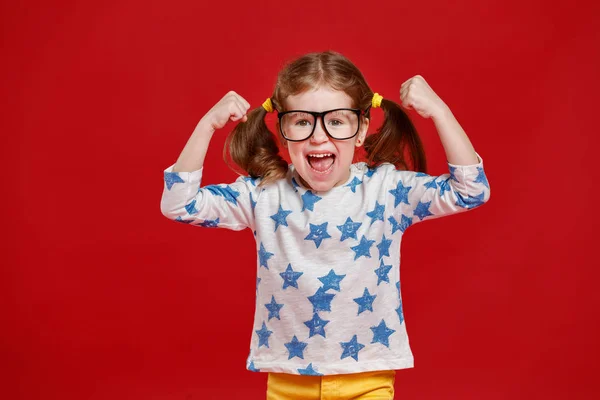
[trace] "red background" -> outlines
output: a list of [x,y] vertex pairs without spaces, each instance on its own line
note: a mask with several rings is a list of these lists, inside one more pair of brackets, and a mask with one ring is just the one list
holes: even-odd
[[[489,202],[477,210],[416,225],[403,240],[402,278],[405,316],[416,368],[397,371],[396,392],[399,399],[598,399],[598,290],[596,176],[589,173],[598,160],[599,8],[596,2],[490,1],[277,2],[119,1],[2,2],[0,28],[2,32],[2,98],[3,232],[0,289],[0,351],[2,399],[263,399],[267,376],[244,369],[252,330],[256,256],[251,231],[238,232],[195,228],[169,221],[160,212],[163,170],[174,163],[197,122],[228,90],[236,90],[256,108],[270,94],[282,63],[306,52],[334,49],[348,56],[364,73],[373,90],[396,100],[401,83],[420,73],[451,108],[483,159],[492,194]],[[425,143],[430,174],[446,173],[445,156],[432,122],[411,113]],[[205,184],[232,182],[236,176],[221,160],[221,149],[231,125],[215,136],[206,161]],[[234,271],[225,290],[218,279],[223,270]]]

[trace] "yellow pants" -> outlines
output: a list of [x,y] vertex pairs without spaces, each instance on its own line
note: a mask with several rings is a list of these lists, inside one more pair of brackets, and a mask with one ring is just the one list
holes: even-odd
[[308,400],[373,399],[388,400],[394,398],[394,390],[395,370],[389,371],[375,371],[359,373],[322,376],[309,376],[278,373],[269,373],[267,383],[267,400]]

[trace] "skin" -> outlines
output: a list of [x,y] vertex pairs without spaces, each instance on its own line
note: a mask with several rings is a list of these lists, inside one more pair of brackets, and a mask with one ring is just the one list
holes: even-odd
[[[293,165],[300,176],[303,185],[317,192],[326,192],[336,186],[342,185],[349,179],[350,171],[355,149],[363,144],[369,125],[369,120],[363,117],[358,134],[353,138],[345,140],[336,140],[329,137],[324,130],[320,119],[313,134],[308,140],[300,142],[289,142],[281,137],[282,145],[287,148]],[[334,90],[326,86],[324,86],[285,98],[286,109],[314,111],[320,112],[337,108],[353,108],[351,99],[345,92]],[[331,153],[335,155],[333,167],[325,173],[318,172],[311,168],[307,160],[307,154],[314,153]]]

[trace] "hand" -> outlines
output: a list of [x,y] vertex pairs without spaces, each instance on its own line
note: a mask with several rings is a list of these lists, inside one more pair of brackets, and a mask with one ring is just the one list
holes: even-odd
[[219,102],[212,107],[202,119],[201,121],[207,124],[214,130],[219,129],[224,127],[226,123],[230,120],[235,122],[240,120],[243,122],[247,122],[247,112],[251,105],[242,97],[233,91],[229,91]]
[[433,117],[434,118],[441,117],[447,108],[447,106],[437,94],[432,89],[421,75],[416,75],[409,79],[402,84],[400,90],[400,95],[401,105],[407,109],[413,109],[420,115],[425,118]]

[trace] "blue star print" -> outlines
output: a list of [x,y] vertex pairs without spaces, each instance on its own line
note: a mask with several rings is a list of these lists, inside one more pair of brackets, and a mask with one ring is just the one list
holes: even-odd
[[365,236],[363,235],[360,242],[357,246],[351,247],[351,248],[355,253],[354,261],[360,257],[363,256],[370,258],[371,258],[370,252],[370,248],[376,240],[367,240]]
[[288,349],[289,355],[288,359],[290,359],[294,357],[298,357],[302,359],[304,358],[303,356],[303,352],[307,345],[307,344],[308,343],[299,341],[295,335],[294,334],[292,341],[287,343],[285,343],[285,347]]
[[419,202],[414,210],[414,215],[418,217],[421,221],[422,220],[426,217],[434,215],[429,211],[430,204],[431,206],[431,201],[427,202],[423,202],[419,201]]
[[366,287],[365,289],[362,297],[357,298],[353,299],[359,306],[357,315],[359,315],[363,312],[367,310],[369,311],[373,311],[372,303],[377,296],[378,295],[371,295]]
[[396,310],[396,312],[398,315],[400,323],[402,323],[404,320],[402,306],[402,302],[400,302],[399,306]]
[[376,221],[379,220],[383,221],[384,219],[383,215],[384,213],[384,205],[379,205],[379,204],[376,200],[375,206],[373,210],[367,213],[368,216],[372,218],[371,225]]
[[260,369],[255,368],[254,363],[253,361],[249,364],[248,369],[249,370],[253,372],[260,372]]
[[356,233],[359,228],[362,224],[361,222],[354,222],[349,216],[346,221],[343,225],[338,225],[337,228],[342,233],[340,241],[344,241],[345,239],[350,238],[357,239]]
[[298,192],[297,187],[298,189],[299,185],[294,177],[291,179],[293,187],[295,192]]
[[377,283],[378,287],[379,285],[382,281],[388,282],[389,284],[389,279],[388,274],[392,267],[392,265],[384,265],[384,263],[382,259],[380,262],[380,267],[374,270],[374,271],[378,277],[378,281]]
[[175,217],[175,221],[186,224],[188,224],[195,221],[193,219],[191,220],[183,220],[179,215],[176,219]]
[[348,184],[344,186],[346,187],[350,187],[353,193],[356,193],[356,186],[362,184],[362,180],[361,182],[357,177],[354,177],[352,181]]
[[237,206],[237,202],[236,198],[241,194],[230,187],[226,186],[208,185],[203,188],[213,193],[211,194],[222,196],[224,197],[226,201],[230,202]]
[[[392,242],[392,240],[388,239],[385,238],[385,233],[382,238],[382,240],[376,247],[378,248],[379,252],[379,256],[380,260],[383,256],[390,256],[389,251],[390,246]],[[392,218],[394,217],[389,217]]]
[[279,208],[277,213],[269,217],[275,221],[275,227],[274,232],[278,230],[277,229],[280,225],[287,226],[288,226],[286,219],[288,215],[292,213],[292,211],[290,210],[283,210],[281,205],[279,205]]
[[377,169],[376,167],[374,168],[369,168],[368,166],[367,171],[365,174],[365,176],[370,178],[371,177],[374,175]]
[[395,332],[395,330],[388,328],[385,323],[383,318],[378,326],[374,326],[370,328],[373,332],[373,339],[371,343],[381,343],[389,348],[389,336]]
[[392,234],[393,234],[398,230],[399,230],[404,233],[405,229],[412,225],[412,219],[409,218],[402,214],[401,217],[401,221],[399,224],[396,219],[392,216],[389,217],[388,220],[392,225]]
[[242,178],[244,181],[249,182],[254,186],[256,186],[256,182],[257,178],[255,178],[248,176],[246,176]]
[[276,318],[280,320],[280,316],[279,313],[280,309],[285,305],[281,304],[278,304],[275,300],[274,295],[272,295],[272,298],[270,303],[265,304],[265,306],[269,312],[268,317],[269,322],[271,318]]
[[459,182],[455,175],[456,167],[450,166],[449,164],[449,167],[450,179],[455,180],[453,181]]
[[427,174],[422,172],[418,172],[414,175],[417,177],[424,177],[429,175]]
[[480,183],[484,184],[489,190],[489,183],[482,167],[477,167],[478,174],[474,181],[476,183]]
[[165,172],[164,175],[164,179],[167,186],[167,189],[170,190],[175,183],[184,183],[185,181],[181,178],[177,172]]
[[335,294],[326,293],[324,289],[321,286],[314,295],[308,297],[308,300],[312,303],[313,307],[313,312],[324,311],[331,311],[331,302]]
[[401,181],[399,181],[397,185],[396,189],[390,190],[389,193],[393,195],[395,200],[394,201],[394,207],[397,207],[399,203],[404,203],[408,205],[410,204],[408,200],[408,196],[409,192],[412,187],[410,186],[405,187]]
[[321,319],[315,311],[312,319],[303,323],[310,329],[309,338],[315,335],[320,335],[326,338],[325,328],[324,330],[325,326],[331,321],[327,320]]
[[451,191],[451,188],[449,182],[450,178],[446,179],[439,182],[438,181],[438,185],[440,189],[440,197],[442,197],[444,195],[445,191]]
[[457,194],[458,199],[455,204],[461,207],[470,209],[478,206],[484,203],[484,199],[485,191],[480,194],[475,196],[467,196],[466,198],[461,195],[461,194],[457,192],[456,194]]
[[314,204],[322,199],[323,198],[319,196],[314,194],[309,190],[308,189],[301,197],[303,202],[303,206],[301,210],[302,212],[306,209],[311,210],[309,211],[314,211]]
[[313,240],[318,249],[323,239],[332,238],[326,231],[328,223],[326,222],[320,225],[309,224],[310,228],[310,233],[303,240]]
[[340,342],[341,347],[342,345],[343,351],[340,359],[343,359],[347,357],[351,357],[358,361],[358,352],[366,346],[357,342],[357,335],[354,335],[349,342]]
[[304,369],[299,368],[298,371],[300,375],[317,376],[321,376],[324,374],[318,373],[313,367],[311,362],[307,367],[308,368]]
[[266,250],[263,244],[261,242],[260,247],[260,249],[258,253],[259,257],[259,265],[265,267],[268,271],[268,260],[275,254],[266,251]]
[[259,338],[259,342],[258,346],[259,348],[263,345],[269,348],[269,344],[268,341],[269,337],[273,332],[267,329],[266,324],[264,321],[262,327],[260,330],[255,330]]
[[424,185],[426,189],[430,189],[430,188],[434,189],[438,189],[437,188],[436,180],[434,178],[433,180],[429,182]]
[[336,275],[333,269],[331,269],[328,274],[328,275],[322,277],[318,277],[318,278],[323,284],[323,290],[326,291],[330,289],[340,291],[340,284],[341,280],[347,275]]
[[251,192],[250,195],[250,200],[252,209],[254,209],[257,203],[258,202],[254,201],[252,194]]
[[282,273],[280,273],[280,275],[284,281],[282,289],[286,289],[289,285],[293,287],[298,288],[298,284],[297,281],[299,277],[304,273],[302,272],[296,272],[292,270],[291,264],[288,264],[286,271]]
[[185,205],[185,208],[188,213],[189,214],[191,215],[196,213],[199,211],[195,208],[196,200],[194,200],[189,203],[190,204]]
[[261,280],[261,278],[257,277],[256,284],[256,291],[258,294],[258,286]]
[[197,225],[198,226],[210,228],[214,228],[218,227],[219,219],[218,217],[216,220],[205,220]]

